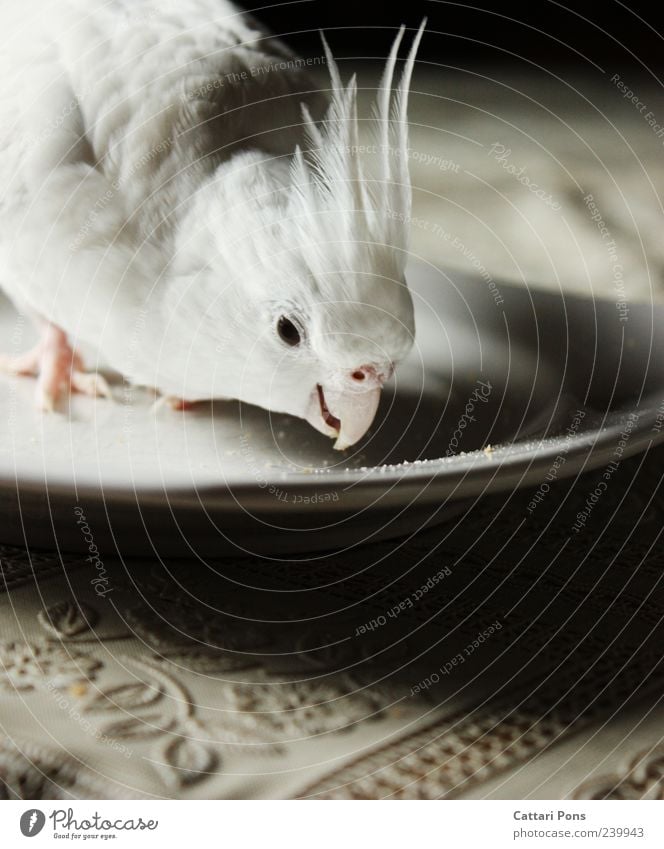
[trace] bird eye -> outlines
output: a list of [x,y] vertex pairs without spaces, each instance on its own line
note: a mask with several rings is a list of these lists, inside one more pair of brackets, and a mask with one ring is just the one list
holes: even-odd
[[298,329],[292,321],[285,316],[281,316],[278,321],[277,326],[277,331],[282,341],[286,344],[292,347],[298,346],[301,341],[301,335]]

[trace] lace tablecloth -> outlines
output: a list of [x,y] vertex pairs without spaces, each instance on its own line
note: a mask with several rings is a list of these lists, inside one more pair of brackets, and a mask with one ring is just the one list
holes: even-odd
[[[568,482],[552,482],[543,497],[524,492],[467,504],[457,520],[413,537],[304,561],[224,560],[201,562],[118,561],[101,552],[101,560],[1,547],[0,682],[0,792],[11,798],[463,797],[518,798],[664,797],[662,547],[664,450],[621,462],[600,498],[593,496],[602,471]],[[445,77],[420,78],[413,101],[414,252],[439,263],[616,299],[607,248],[583,197],[592,192],[619,246],[627,298],[648,298],[662,278],[661,211],[651,187],[662,175],[661,141],[607,79],[601,88],[530,78],[495,83],[450,73]],[[508,162],[545,188],[560,208],[544,201],[506,167],[494,143],[510,151]],[[642,89],[643,100],[656,103],[656,93]]]
[[101,585],[99,563],[75,557],[3,548],[0,665],[0,776],[4,795],[11,798],[223,798],[268,797],[531,798],[663,797],[662,553],[664,450],[621,462],[610,486],[597,501],[591,498],[602,472],[555,484],[533,508],[532,491],[468,504],[459,519],[411,538],[303,561],[218,560],[205,563],[107,560]]

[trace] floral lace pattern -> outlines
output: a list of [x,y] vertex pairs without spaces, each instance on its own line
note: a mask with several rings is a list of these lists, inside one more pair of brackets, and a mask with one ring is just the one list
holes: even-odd
[[[534,513],[527,512],[529,493],[481,502],[449,525],[424,531],[412,538],[286,564],[246,560],[200,563],[135,561],[113,568],[113,592],[103,599],[95,594],[88,565],[75,559],[65,567],[49,554],[32,559],[23,552],[0,550],[5,592],[0,594],[0,716],[6,739],[0,747],[0,787],[7,798],[264,797],[366,798],[461,798],[509,785],[536,764],[552,764],[526,790],[544,799],[565,742],[594,738],[620,719],[619,708],[652,700],[664,684],[660,667],[664,603],[658,547],[664,522],[659,472],[664,455],[661,450],[644,464],[641,457],[624,462],[592,515],[592,528],[580,535],[569,530],[593,483],[591,475],[572,484],[557,482]],[[658,738],[635,754],[627,741],[611,766],[574,768],[555,792],[577,798],[662,798],[663,760]]]
[[574,799],[601,799],[614,800],[633,799],[664,800],[664,747],[656,746],[639,753],[618,771],[602,775],[583,784],[573,794]]
[[35,643],[26,643],[12,642],[0,644],[0,684],[5,691],[32,690],[40,686],[49,685],[60,689],[73,685],[93,680],[102,662],[79,652],[72,652],[57,644],[49,642]]

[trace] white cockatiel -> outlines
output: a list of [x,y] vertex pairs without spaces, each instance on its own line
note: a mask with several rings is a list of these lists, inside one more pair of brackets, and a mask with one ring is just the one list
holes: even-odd
[[301,417],[345,448],[364,436],[375,415],[382,385],[414,343],[413,305],[404,277],[411,198],[408,170],[407,95],[421,28],[415,36],[398,87],[393,82],[402,29],[388,58],[373,117],[375,166],[367,168],[359,154],[355,80],[344,86],[326,44],[325,55],[331,82],[329,96],[316,90],[303,63],[232,3],[218,0],[4,0],[0,4],[0,283],[10,297],[41,326],[41,341],[34,350],[2,359],[5,371],[36,375],[38,404],[51,409],[64,390],[105,394],[109,388],[96,372],[86,373],[73,345],[94,344],[102,361],[134,383],[186,401],[226,397]]

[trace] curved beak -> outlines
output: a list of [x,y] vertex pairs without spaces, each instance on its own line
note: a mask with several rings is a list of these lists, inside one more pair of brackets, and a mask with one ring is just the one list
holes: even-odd
[[344,450],[357,442],[364,436],[374,420],[379,403],[382,385],[376,385],[364,391],[350,390],[340,390],[317,384],[309,403],[306,419],[315,429],[336,440],[334,446],[335,450]]

